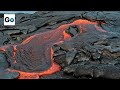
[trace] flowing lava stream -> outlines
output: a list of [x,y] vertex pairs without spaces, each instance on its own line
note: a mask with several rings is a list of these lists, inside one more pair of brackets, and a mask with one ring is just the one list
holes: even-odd
[[[103,32],[107,32],[100,27],[96,25],[98,24],[95,22],[91,22],[86,20],[82,20],[80,19],[73,22],[73,23],[61,25],[61,26],[54,30],[49,31],[33,35],[34,36],[31,36],[25,40],[20,44],[16,45],[13,45],[13,49],[12,56],[8,58],[12,58],[13,62],[10,61],[12,60],[8,60],[8,61],[11,65],[12,68],[10,68],[6,69],[12,72],[19,72],[20,74],[19,79],[37,79],[41,77],[41,76],[48,75],[52,74],[61,70],[61,67],[57,64],[54,61],[54,57],[53,59],[54,52],[52,48],[53,45],[57,43],[64,42],[66,40],[71,39],[71,36],[65,32],[69,28],[69,26],[76,25],[80,27],[80,33],[83,33],[85,29],[84,29],[87,25],[91,25],[95,27],[96,29],[97,30]],[[1,51],[6,52],[9,47],[10,46],[4,46],[0,48]]]

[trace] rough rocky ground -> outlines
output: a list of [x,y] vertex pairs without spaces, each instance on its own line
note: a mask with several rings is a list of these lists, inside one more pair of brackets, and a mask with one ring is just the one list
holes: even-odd
[[[16,17],[16,25],[14,26],[3,26],[3,14],[0,14],[0,46],[12,44],[16,44],[20,43],[28,37],[37,33],[44,32],[55,29],[61,25],[72,22],[75,20],[80,19],[85,19],[91,21],[97,21],[97,22],[103,29],[107,31],[107,33],[104,33],[96,31],[88,32],[90,31],[81,34],[75,37],[71,40],[69,42],[69,40],[59,45],[54,46],[53,48],[58,48],[56,53],[54,57],[56,62],[60,65],[61,65],[62,69],[60,72],[47,76],[42,77],[41,79],[80,79],[87,78],[85,79],[98,78],[105,78],[116,79],[120,79],[120,33],[120,11],[40,11],[33,14],[17,14]],[[0,74],[1,78],[16,78],[20,75],[18,73],[12,74],[13,73],[8,74],[9,72],[4,70],[7,74],[3,75],[2,74],[4,68],[8,67],[8,65],[5,60],[5,57],[0,54]],[[71,32],[73,36],[77,32]],[[59,52],[63,52],[62,54],[60,53],[59,55]]]

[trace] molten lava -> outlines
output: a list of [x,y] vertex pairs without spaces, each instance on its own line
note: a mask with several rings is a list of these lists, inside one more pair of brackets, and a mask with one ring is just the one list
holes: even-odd
[[13,52],[13,56],[12,56],[14,59],[14,64],[18,63],[16,61],[15,56],[17,49],[16,50],[16,45],[14,45],[13,48],[14,49]]
[[[57,64],[54,61],[54,57],[53,59],[54,52],[52,48],[53,45],[60,42],[65,42],[63,41],[73,38],[65,31],[70,27],[68,26],[77,25],[79,27],[80,33],[82,33],[90,30],[87,30],[91,27],[93,27],[97,30],[103,32],[107,32],[100,27],[96,25],[98,24],[96,22],[92,22],[85,20],[77,20],[72,23],[68,24],[65,24],[57,28],[57,29],[45,32],[33,35],[34,36],[31,36],[25,40],[20,44],[16,45],[13,45],[13,49],[12,56],[7,58],[12,58],[13,61],[14,59],[14,64],[11,64],[11,66],[8,70],[12,72],[16,71],[20,73],[19,79],[37,79],[41,77],[42,76],[52,74],[56,72],[60,71],[61,67]],[[6,52],[7,50],[5,49],[10,47],[8,46],[4,46],[0,48],[1,51]]]

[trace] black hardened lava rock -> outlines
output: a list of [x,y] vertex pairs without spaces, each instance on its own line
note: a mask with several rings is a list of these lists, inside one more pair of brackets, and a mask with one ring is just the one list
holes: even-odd
[[[85,78],[89,79],[94,78],[120,79],[120,27],[120,11],[39,11],[33,14],[16,14],[16,25],[12,27],[8,26],[3,26],[3,16],[0,17],[0,47],[5,45],[14,44],[18,44],[20,43],[30,36],[43,32],[49,31],[55,29],[61,25],[72,22],[75,20],[79,19],[83,19],[97,22],[99,26],[103,29],[107,31],[108,32],[99,32],[93,29],[89,29],[91,31],[82,33],[76,36],[74,36],[78,33],[79,33],[77,28],[75,27],[77,26],[71,26],[67,32],[69,34],[74,38],[71,40],[66,41],[63,43],[56,45],[53,46],[55,62],[59,64],[62,68],[61,71],[54,74],[42,77],[41,79],[78,79]],[[13,65],[9,65],[15,62],[12,58],[9,58],[9,62],[5,60],[7,57],[11,57],[13,52],[13,48],[12,46],[7,50],[6,54],[0,52],[0,79],[14,79],[18,78],[19,74],[20,73],[13,73],[3,69],[5,69]],[[30,68],[35,68],[30,66],[33,66],[31,65],[32,64],[26,61],[30,59],[26,57],[28,56],[27,55],[23,57],[19,56],[17,57],[20,61],[19,64],[22,61],[25,63],[29,63],[28,67],[30,72]],[[24,70],[24,64],[20,69],[18,64],[15,68],[26,71],[29,70]],[[24,49],[31,52],[32,50],[29,44],[29,49]],[[23,54],[26,52],[20,51],[16,53],[18,54],[24,52]],[[17,49],[19,49],[23,46],[18,46]],[[41,50],[42,46],[37,49]],[[24,57],[27,59],[23,61]],[[44,70],[45,66],[41,69]],[[5,55],[7,54],[8,56]],[[34,58],[33,61],[35,60]]]
[[[33,14],[16,14],[16,25],[11,27],[9,26],[4,26],[2,22],[2,25],[0,22],[0,39],[1,39],[0,43],[1,47],[3,45],[10,44],[14,44],[22,42],[24,39],[34,34],[41,32],[45,32],[49,30],[52,30],[60,26],[60,25],[72,22],[75,20],[80,19],[85,19],[91,21],[97,21],[103,29],[104,29],[110,32],[120,32],[120,22],[119,24],[120,16],[120,11],[63,11],[39,11]],[[3,17],[0,17],[0,21],[3,22]],[[3,36],[1,35],[3,32]],[[101,23],[102,22],[104,23]]]
[[[119,67],[120,59],[120,34],[115,32],[100,32],[96,30],[95,32],[93,29],[93,31],[82,33],[75,37],[71,40],[67,41],[62,44],[58,45],[60,47],[64,50],[62,46],[66,47],[68,46],[66,45],[71,46],[72,50],[74,48],[77,52],[76,54],[75,52],[75,57],[73,58],[71,63],[68,65],[66,65],[66,62],[69,62],[69,59],[65,58],[67,57],[67,53],[71,51],[68,50],[68,51],[65,50],[66,52],[64,62],[60,63],[57,61],[63,68],[64,73],[66,73],[72,75],[74,76],[72,77],[79,78],[85,77],[88,78],[103,78],[116,79],[120,79],[120,65]],[[59,60],[61,59],[57,59],[57,57],[56,55],[56,60]],[[64,67],[62,66],[64,63]],[[62,55],[61,56],[62,58]],[[58,57],[59,58],[59,55]]]
[[5,69],[9,67],[9,63],[8,63],[4,54],[5,53],[0,53],[0,70]]
[[19,73],[17,72],[11,72],[7,70],[0,70],[0,79],[18,79],[19,75]]

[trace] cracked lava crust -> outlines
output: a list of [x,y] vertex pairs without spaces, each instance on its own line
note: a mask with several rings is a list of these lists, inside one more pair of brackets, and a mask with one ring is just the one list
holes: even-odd
[[100,31],[101,32],[107,32],[101,28],[102,27],[97,26],[97,22],[91,22],[86,20],[82,20],[80,19],[68,24],[66,24],[62,25],[56,29],[54,30],[49,31],[37,34],[34,35],[29,37],[22,42],[21,44],[15,45],[4,46],[0,48],[0,51],[4,53],[7,57],[7,61],[10,65],[10,67],[5,70],[7,70],[11,72],[19,72],[19,79],[37,79],[41,77],[42,76],[52,74],[61,70],[61,68],[58,64],[54,62],[54,57],[53,59],[54,52],[52,48],[53,45],[58,44],[67,40],[73,39],[72,38],[72,36],[68,33],[65,31],[71,26],[77,26],[79,29],[79,33],[83,33],[87,31],[96,30]]

